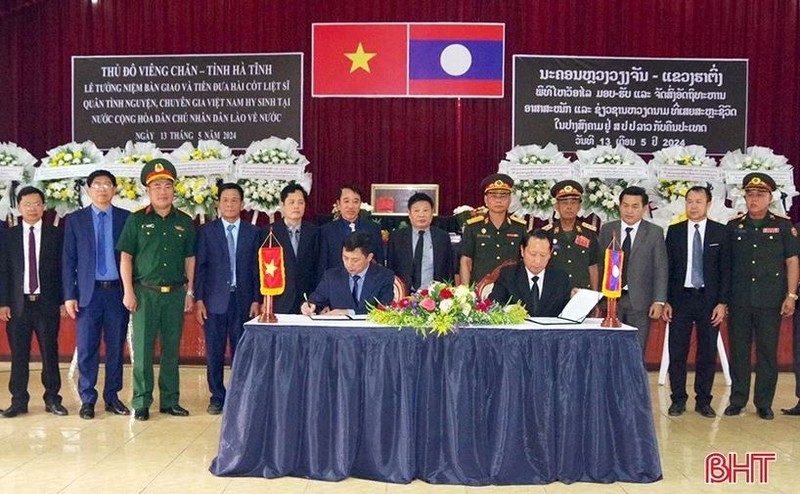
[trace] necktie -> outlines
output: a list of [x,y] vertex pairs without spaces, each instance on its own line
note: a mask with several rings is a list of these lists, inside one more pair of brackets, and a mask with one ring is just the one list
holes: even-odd
[[531,306],[533,315],[538,315],[538,308],[540,296],[538,284],[539,276],[532,276],[531,295]]
[[349,223],[349,226],[351,233],[356,231],[356,225],[354,221],[353,223]]
[[418,238],[414,252],[412,278],[412,290],[419,289],[421,284],[421,266],[423,258],[424,240],[424,231],[419,231]]
[[352,295],[353,300],[356,307],[358,306],[359,297],[358,296],[358,281],[360,280],[360,276],[358,275],[353,275],[352,278],[353,282]]
[[236,267],[235,263],[236,257],[236,252],[234,239],[233,234],[233,230],[235,227],[235,225],[229,224],[227,227],[227,232],[226,236],[227,240],[229,256],[231,272],[231,279],[232,287],[234,286],[235,280]]
[[691,282],[692,286],[696,288],[702,288],[704,284],[703,275],[703,249],[701,236],[699,230],[699,224],[694,224],[695,231],[693,236],[692,251]]
[[31,225],[29,232],[29,241],[28,239],[29,246],[28,250],[29,262],[29,284],[30,294],[34,294],[39,287],[38,280],[38,271],[36,249],[36,242],[35,238],[34,227]]
[[624,254],[623,260],[622,279],[622,287],[625,287],[627,284],[627,268],[630,259],[631,243],[631,233],[634,227],[625,227],[626,234],[622,244],[622,250]]
[[290,238],[292,246],[295,256],[297,256],[299,243],[300,231],[299,229],[294,229]]
[[105,227],[105,220],[107,213],[103,211],[101,211],[98,216],[98,226],[97,251],[97,262],[98,274],[105,275],[107,271],[106,262],[106,250]]

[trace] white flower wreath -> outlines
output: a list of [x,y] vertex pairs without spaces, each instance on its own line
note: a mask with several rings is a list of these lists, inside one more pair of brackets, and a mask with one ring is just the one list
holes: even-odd
[[517,146],[507,152],[505,160],[500,163],[499,168],[500,173],[507,173],[515,180],[513,193],[518,199],[521,213],[530,214],[545,220],[552,215],[555,202],[551,195],[550,191],[556,181],[549,178],[540,179],[522,178],[513,171],[516,165],[556,165],[562,167],[571,167],[571,162],[552,142],[543,147],[537,145]]
[[[721,167],[726,170],[755,171],[769,172],[774,175],[788,174],[791,178],[793,169],[785,156],[775,154],[772,149],[759,146],[751,146],[746,149],[744,153],[740,150],[727,152],[720,162]],[[793,198],[798,195],[793,179],[784,181],[776,180],[778,187],[773,193],[773,199],[769,209],[781,215],[787,215],[785,204],[791,205]],[[746,205],[740,180],[735,182],[727,184],[728,190],[728,196],[734,209],[740,211],[746,211]]]
[[[620,193],[628,186],[639,184],[639,180],[588,178],[584,188],[583,207],[587,212],[596,214],[603,221],[619,219],[618,205]],[[588,150],[577,151],[578,160],[582,164],[594,164],[603,165],[626,166],[637,164],[646,165],[641,157],[626,147],[619,145],[613,148],[609,146],[597,146]]]

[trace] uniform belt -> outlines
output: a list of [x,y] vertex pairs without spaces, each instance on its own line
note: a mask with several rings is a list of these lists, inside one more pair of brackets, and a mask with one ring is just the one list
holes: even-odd
[[120,287],[120,280],[95,280],[95,287],[100,288],[107,289],[116,288]]
[[40,295],[42,294],[25,294],[24,296],[24,300],[30,302],[36,302],[40,300],[42,296]]
[[185,288],[184,284],[158,285],[152,285],[140,282],[139,285],[146,289],[159,293],[166,294],[170,293],[173,291]]

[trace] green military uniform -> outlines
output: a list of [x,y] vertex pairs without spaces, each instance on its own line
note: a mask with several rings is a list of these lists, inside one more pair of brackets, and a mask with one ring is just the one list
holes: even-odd
[[471,281],[477,283],[486,275],[506,260],[511,259],[516,260],[520,258],[520,248],[526,234],[526,227],[524,219],[511,215],[501,224],[500,228],[496,228],[488,217],[476,216],[468,221],[463,234],[461,243],[462,247],[461,254],[472,259]]
[[[729,311],[730,333],[730,357],[732,380],[730,404],[735,407],[745,407],[749,397],[751,370],[751,342],[755,339],[757,350],[756,379],[753,402],[757,408],[771,408],[777,381],[777,352],[779,331],[781,320],[780,310],[787,293],[787,280],[786,259],[798,254],[797,231],[788,219],[768,212],[765,218],[756,220],[745,214],[733,218],[728,224],[732,247],[732,282]],[[763,174],[753,173],[745,177],[745,186],[754,175],[769,186],[763,190],[774,190],[775,185],[772,179],[767,180]]]
[[195,255],[195,232],[192,220],[189,216],[173,207],[166,217],[160,216],[149,206],[130,215],[126,222],[117,244],[117,250],[130,254],[133,258],[133,277],[138,308],[132,315],[133,329],[133,408],[137,410],[149,408],[153,400],[152,394],[154,385],[153,368],[154,351],[156,336],[160,333],[161,348],[159,382],[160,408],[165,409],[179,404],[179,383],[178,362],[180,341],[183,324],[187,279],[185,269],[185,259]]
[[553,247],[553,251],[550,265],[565,270],[569,274],[571,288],[591,288],[589,276],[589,266],[598,265],[602,262],[602,252],[597,237],[594,226],[587,223],[576,223],[572,231],[565,231],[561,226],[560,221],[556,219],[541,229],[550,237]]

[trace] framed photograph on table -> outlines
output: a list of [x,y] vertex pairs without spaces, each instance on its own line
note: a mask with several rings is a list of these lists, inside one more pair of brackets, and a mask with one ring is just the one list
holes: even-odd
[[419,192],[429,195],[433,200],[433,213],[435,217],[439,212],[439,184],[372,184],[371,191],[371,204],[373,209],[372,215],[390,215],[403,216],[407,215],[407,201],[414,194]]

